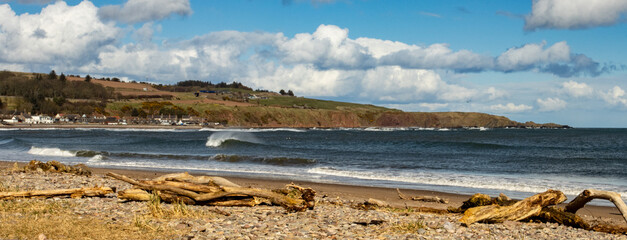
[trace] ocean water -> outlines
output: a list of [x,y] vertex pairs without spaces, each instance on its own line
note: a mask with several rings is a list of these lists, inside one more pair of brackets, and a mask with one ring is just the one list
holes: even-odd
[[[199,173],[297,180],[370,186],[434,190],[466,194],[479,192],[494,195],[502,192],[511,197],[522,198],[551,189],[562,190],[570,199],[585,189],[592,188],[619,192],[627,202],[627,129],[458,129],[368,128],[364,129],[239,129],[222,130],[212,129],[188,130],[158,129],[151,130],[129,129],[0,129],[0,160],[27,162],[33,159],[44,161],[55,160],[71,164],[82,163],[96,167],[181,170]],[[596,204],[607,205],[596,200]]]

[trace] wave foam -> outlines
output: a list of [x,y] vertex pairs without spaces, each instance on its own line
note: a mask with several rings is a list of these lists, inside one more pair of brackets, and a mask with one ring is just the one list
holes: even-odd
[[246,132],[250,133],[263,132],[276,132],[280,131],[291,132],[305,132],[307,131],[303,129],[291,128],[259,128],[239,129],[233,129],[225,128],[227,129],[217,128],[202,128],[197,131],[223,132]]
[[62,150],[58,148],[45,148],[31,147],[31,148],[28,152],[29,154],[36,155],[45,156],[66,157],[75,157],[77,153],[71,152],[73,151]]
[[610,191],[614,191],[624,196],[627,192],[619,186],[613,185],[599,185],[577,182],[557,182],[546,179],[537,179],[531,178],[525,179],[502,176],[487,176],[446,173],[423,172],[415,173],[384,172],[366,171],[341,170],[329,167],[316,167],[308,170],[308,173],[367,180],[388,181],[441,186],[460,187],[474,189],[485,189],[499,191],[507,191],[529,193],[534,193],[543,192],[549,189],[558,189],[569,195],[578,195],[583,189],[594,188]]
[[243,142],[257,143],[261,142],[253,135],[249,133],[245,132],[216,132],[209,136],[207,141],[205,145],[208,147],[218,147],[225,143],[226,142],[232,140]]
[[87,161],[91,163],[96,162],[100,162],[106,158],[102,155],[96,155],[92,157]]

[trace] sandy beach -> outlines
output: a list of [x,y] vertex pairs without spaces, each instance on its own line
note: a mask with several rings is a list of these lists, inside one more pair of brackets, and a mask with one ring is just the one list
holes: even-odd
[[[318,203],[315,209],[299,213],[287,213],[280,207],[222,207],[188,206],[188,211],[195,214],[173,217],[152,217],[145,203],[135,202],[119,203],[114,195],[104,198],[94,198],[72,199],[56,198],[45,200],[14,200],[22,203],[33,201],[45,205],[54,202],[53,206],[68,204],[72,206],[64,217],[83,219],[77,222],[69,221],[74,225],[102,223],[110,227],[124,227],[124,231],[96,236],[88,232],[80,233],[87,238],[128,238],[130,233],[136,239],[166,238],[171,239],[377,239],[532,239],[627,239],[627,236],[588,231],[547,223],[531,223],[507,222],[500,224],[474,224],[469,227],[463,227],[458,222],[460,214],[424,212],[421,207],[443,210],[450,206],[457,207],[470,196],[439,192],[402,189],[403,194],[410,196],[436,196],[450,200],[448,204],[419,202],[399,199],[396,189],[307,182],[293,182],[299,185],[316,190]],[[11,172],[14,162],[0,161],[0,182],[5,189],[40,189],[109,186],[120,190],[130,188],[129,184],[104,176],[109,171],[140,179],[150,179],[167,173],[158,171],[94,168],[92,177],[77,176],[69,174],[38,172]],[[31,226],[11,226],[11,221],[22,224],[23,213],[7,211],[2,209],[3,219],[14,219],[0,225],[1,239],[26,238],[35,238],[39,232],[53,239],[68,238],[72,233],[57,232]],[[592,223],[601,222],[627,226],[615,208],[607,207],[587,206],[578,213]],[[292,181],[282,180],[227,177],[232,181],[243,186],[271,189],[280,188]],[[364,202],[368,197],[388,202],[392,208],[367,211],[356,209],[350,206]],[[31,224],[45,225],[55,223],[49,222],[26,221]],[[3,230],[26,228],[19,231],[5,231]],[[97,228],[94,232],[110,230]],[[167,205],[164,209],[173,208]],[[82,220],[90,220],[86,224]]]

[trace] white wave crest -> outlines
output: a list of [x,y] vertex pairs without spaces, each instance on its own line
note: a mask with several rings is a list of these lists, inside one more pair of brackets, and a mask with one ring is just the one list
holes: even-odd
[[235,140],[245,142],[257,143],[261,143],[255,136],[250,133],[246,132],[216,132],[209,136],[207,141],[206,144],[207,147],[219,147],[225,142],[229,140]]
[[197,131],[223,132],[247,132],[251,133],[260,132],[276,132],[280,131],[289,132],[306,132],[306,130],[304,129],[290,128],[260,128],[240,129],[231,129],[225,128],[227,129],[215,128],[202,128]]
[[405,131],[409,130],[409,128],[399,127],[400,128],[384,127],[369,127],[362,130],[367,131],[371,131],[380,132],[378,131],[384,132],[401,131]]
[[492,176],[429,172],[416,172],[412,173],[404,172],[389,172],[365,170],[366,171],[348,170],[342,170],[329,167],[316,167],[308,170],[308,173],[351,178],[357,179],[381,181],[388,181],[441,186],[459,187],[473,189],[486,189],[496,191],[507,191],[523,193],[515,197],[525,196],[531,193],[545,192],[548,189],[559,189],[567,195],[574,196],[580,193],[582,189],[593,188],[610,191],[614,191],[625,197],[627,193],[624,188],[619,185],[601,184],[597,184],[572,181],[553,181],[549,179],[535,178],[525,178],[524,180],[520,178],[504,176]]
[[106,158],[102,155],[98,154],[99,155],[96,155],[92,157],[87,161],[91,163],[96,162],[100,162],[104,159]]
[[11,138],[11,139],[0,140],[0,145],[2,145],[12,142],[14,139]]
[[71,151],[63,150],[62,150],[58,148],[45,148],[31,147],[31,148],[28,152],[29,154],[36,155],[45,156],[66,157],[75,157],[76,153]]

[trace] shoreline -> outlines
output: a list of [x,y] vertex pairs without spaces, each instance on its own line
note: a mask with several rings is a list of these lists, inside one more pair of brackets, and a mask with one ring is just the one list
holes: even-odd
[[[309,187],[315,190],[319,196],[331,199],[338,199],[354,201],[356,203],[363,202],[370,198],[381,200],[390,204],[390,206],[398,208],[418,208],[422,207],[445,210],[449,207],[457,207],[461,206],[462,202],[468,199],[470,195],[428,190],[406,189],[400,188],[401,192],[407,196],[435,196],[449,200],[447,204],[440,203],[424,202],[400,199],[396,190],[393,188],[366,186],[362,186],[332,183],[322,183],[307,181],[293,180],[271,179],[255,177],[238,176],[236,177],[217,174],[213,176],[225,177],[231,181],[245,187],[264,188],[272,189],[281,188],[287,184],[292,183],[305,187]],[[588,204],[577,213],[588,220],[606,219],[619,225],[627,226],[627,224],[616,207],[590,205]],[[108,172],[112,172],[140,179],[151,179],[161,175],[180,171],[155,170],[145,169],[103,168],[98,168],[90,167],[93,173],[99,175],[104,175]],[[11,168],[15,162],[0,160],[0,169]],[[27,164],[22,162],[18,162],[19,167]],[[195,175],[199,173],[190,172]],[[563,205],[570,201],[566,201]]]

